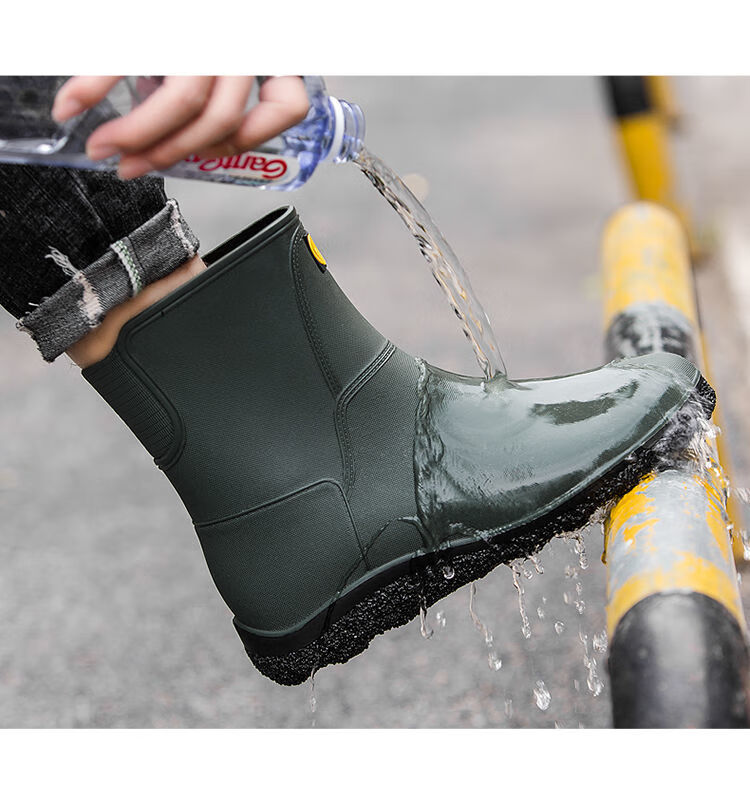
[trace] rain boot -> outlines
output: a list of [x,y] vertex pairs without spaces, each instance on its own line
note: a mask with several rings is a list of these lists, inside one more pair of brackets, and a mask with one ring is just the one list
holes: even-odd
[[599,508],[628,491],[657,461],[656,445],[670,428],[685,443],[689,430],[674,427],[688,402],[698,402],[708,417],[714,406],[713,392],[693,365],[677,355],[658,354],[616,361],[598,369],[564,377],[513,381],[500,376],[488,381],[442,371],[403,352],[375,330],[344,295],[291,206],[269,214],[206,256],[207,270],[126,323],[111,354],[82,373],[132,430],[179,493],[191,517],[216,586],[233,613],[236,629],[252,662],[265,675],[282,684],[299,684],[324,665],[343,662],[364,650],[375,635],[413,619],[420,610],[499,565],[536,552],[553,536],[581,528]]

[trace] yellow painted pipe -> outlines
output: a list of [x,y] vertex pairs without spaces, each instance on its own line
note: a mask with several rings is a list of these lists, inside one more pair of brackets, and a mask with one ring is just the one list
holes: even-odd
[[[740,625],[744,626],[726,508],[725,477],[717,458],[714,442],[706,437],[704,448],[708,467],[700,472],[672,469],[646,477],[614,506],[605,525],[605,561],[607,565],[607,624],[611,637],[622,618],[633,606],[652,594],[690,591],[709,597],[724,606]],[[633,203],[620,211],[608,222],[603,241],[603,263],[606,325],[612,330],[620,317],[647,317],[656,322],[684,323],[685,328],[692,331],[692,349],[699,364],[703,365],[687,240],[677,218],[666,209],[650,203]]]
[[662,116],[670,128],[676,127],[680,123],[681,117],[681,111],[675,97],[672,87],[672,82],[668,76],[645,76],[649,95],[655,108]]
[[655,202],[666,207],[675,214],[690,237],[691,250],[693,249],[692,226],[691,219],[687,209],[678,199],[670,153],[667,128],[663,119],[656,110],[646,112],[618,119],[618,132],[621,148],[633,194],[637,199]]
[[693,329],[698,327],[698,317],[684,232],[676,218],[658,205],[637,203],[626,206],[612,216],[605,229],[603,243],[604,324],[607,329],[616,316],[632,306],[645,303],[662,305],[676,310],[685,317]]
[[701,246],[695,234],[691,216],[687,207],[680,199],[672,163],[668,129],[677,109],[671,89],[666,77],[651,76],[640,79],[644,82],[645,108],[615,117],[617,136],[632,192],[636,199],[654,202],[668,208],[677,216],[688,236],[691,255],[696,259],[701,253]]

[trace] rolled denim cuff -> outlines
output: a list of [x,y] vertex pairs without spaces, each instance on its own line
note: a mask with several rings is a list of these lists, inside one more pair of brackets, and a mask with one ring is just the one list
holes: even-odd
[[199,243],[184,219],[175,200],[169,199],[163,209],[129,235],[111,244],[103,255],[83,269],[76,269],[65,256],[52,246],[48,256],[70,276],[70,280],[20,320],[17,327],[31,335],[45,360],[51,362],[99,325],[108,311],[140,292],[144,287],[169,274],[198,253]]

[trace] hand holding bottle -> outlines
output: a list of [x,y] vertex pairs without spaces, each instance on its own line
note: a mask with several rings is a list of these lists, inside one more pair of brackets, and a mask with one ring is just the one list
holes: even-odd
[[[233,155],[253,149],[304,119],[310,104],[302,79],[295,76],[281,76],[268,79],[260,86],[258,102],[248,110],[247,105],[254,81],[253,76],[168,76],[148,98],[126,115],[100,125],[87,140],[86,150],[89,158],[96,161],[120,154],[118,173],[124,179],[134,178],[155,170],[164,170],[193,154],[209,157]],[[122,76],[75,76],[65,83],[56,96],[52,114],[59,123],[67,120],[101,102]]]

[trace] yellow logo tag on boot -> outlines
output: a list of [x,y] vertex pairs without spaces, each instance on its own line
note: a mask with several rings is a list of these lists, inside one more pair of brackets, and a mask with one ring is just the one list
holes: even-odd
[[325,259],[310,235],[308,234],[306,237],[307,244],[310,251],[315,260],[323,272],[327,267],[327,263]]

